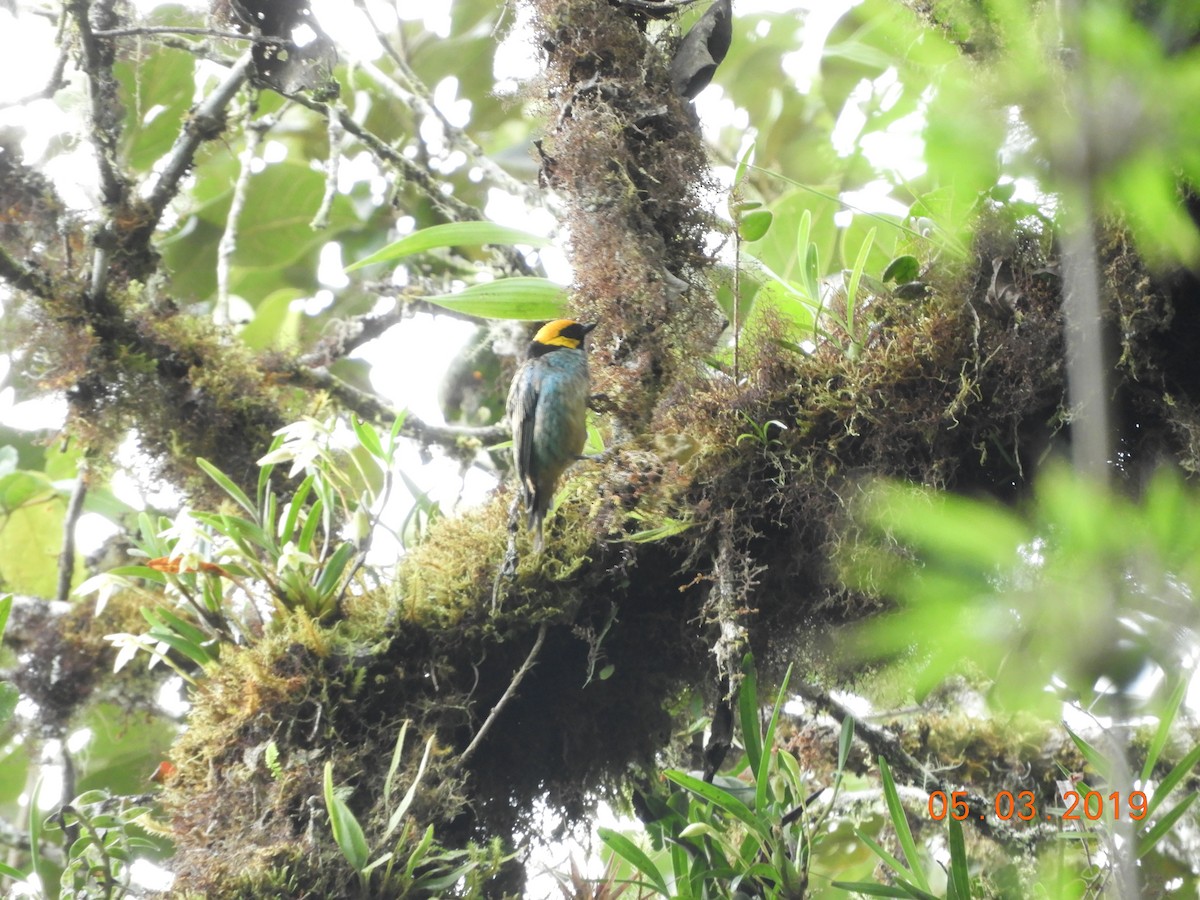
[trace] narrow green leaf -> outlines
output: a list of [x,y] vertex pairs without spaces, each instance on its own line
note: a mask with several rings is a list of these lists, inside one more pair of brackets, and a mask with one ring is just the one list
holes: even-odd
[[726,811],[751,828],[765,843],[771,840],[770,825],[764,818],[758,816],[744,803],[729,793],[718,787],[676,770],[665,770],[663,774],[670,780],[680,785],[705,800]]
[[748,145],[737,161],[732,186],[734,190],[739,186],[754,158],[756,149],[756,142],[752,141]]
[[[257,498],[261,509],[266,493],[269,489],[270,477],[275,468],[275,464],[270,463],[260,466],[257,487]],[[280,448],[284,441],[284,436],[281,434],[276,434],[268,450],[267,456]]]
[[369,852],[362,828],[345,803],[335,794],[332,776],[332,762],[326,762],[324,769],[324,796],[330,819],[331,828],[335,841],[355,872],[362,872],[367,864]]
[[752,772],[757,772],[762,752],[762,747],[758,707],[756,670],[752,653],[748,653],[743,657],[742,668],[743,677],[739,690],[739,711],[741,723],[743,742],[746,752],[749,766]]
[[520,244],[541,248],[553,243],[548,238],[487,221],[464,221],[435,225],[410,234],[384,247],[370,255],[345,267],[345,271],[349,272],[377,263],[390,261],[433,249],[457,246],[475,246],[487,244],[506,245]]
[[848,715],[843,721],[838,746],[838,757],[837,770],[839,773],[844,771],[853,742],[855,719]]
[[320,524],[324,508],[324,502],[318,498],[309,510],[296,545],[301,552],[310,553],[315,533]]
[[390,796],[396,774],[402,758],[402,753],[410,721],[406,719],[400,729],[386,776],[384,786],[384,807],[388,808],[391,804]]
[[414,799],[418,787],[425,772],[435,741],[434,737],[430,737],[426,744],[422,759],[419,764],[418,769],[408,789],[390,818],[384,837],[389,837],[404,818]]
[[965,842],[961,822],[952,818],[948,819],[950,860],[949,885],[953,890],[956,900],[971,900],[969,868],[965,847]]
[[1138,840],[1137,853],[1139,859],[1151,851],[1160,839],[1169,832],[1180,818],[1187,812],[1194,803],[1199,795],[1194,791],[1156,821]]
[[836,880],[832,882],[832,886],[852,893],[858,893],[870,896],[901,898],[910,898],[911,896],[908,892],[898,887],[879,884],[871,882],[845,882]]
[[196,460],[198,466],[232,498],[249,513],[253,520],[257,518],[258,511],[243,491],[234,484],[232,480],[211,463],[198,456]]
[[27,874],[4,863],[0,862],[0,874],[11,878],[19,882],[25,880]]
[[183,637],[166,627],[154,627],[147,632],[147,637],[157,642],[165,643],[173,649],[181,653],[202,667],[215,663],[217,659],[205,648]]
[[329,596],[336,587],[349,561],[353,556],[357,549],[354,543],[348,541],[340,544],[324,567],[316,587],[318,594],[323,597]]
[[1111,763],[1103,754],[1071,729],[1067,727],[1067,731],[1072,740],[1090,765],[1107,781],[1111,779]]
[[13,600],[11,593],[0,597],[0,636],[3,635],[12,608]]
[[147,609],[142,609],[143,616],[152,624],[158,624],[171,628],[185,638],[197,644],[202,644],[211,637],[200,628],[184,619],[168,608],[161,605],[154,610],[158,617],[157,622],[149,618]]
[[911,880],[914,876],[907,865],[889,852],[880,844],[858,828],[854,828],[855,835],[878,857],[899,876],[907,876]]
[[1197,745],[1177,763],[1158,785],[1147,807],[1147,818],[1152,817],[1155,811],[1180,782],[1185,778],[1200,761],[1200,745]]
[[922,890],[929,891],[929,885],[920,864],[916,844],[908,824],[896,787],[885,758],[880,755],[879,762],[884,793],[887,803],[890,817],[895,828],[900,845],[911,868],[912,878]]
[[298,518],[313,484],[315,476],[310,474],[300,484],[289,502],[287,514],[278,533],[278,537],[281,542],[285,543],[292,539]]
[[[1190,685],[1190,678],[1180,677],[1159,718],[1159,725],[1148,747],[1146,759],[1141,774],[1141,781],[1144,783],[1148,781],[1167,741],[1172,727],[1175,722],[1179,709]],[[4,631],[0,622],[0,634]]]
[[774,799],[770,776],[770,765],[779,718],[785,701],[785,695],[793,667],[789,665],[778,691],[766,732],[763,739],[763,751],[756,774],[756,800],[755,809],[762,812]]
[[648,880],[659,893],[667,897],[672,896],[665,878],[645,852],[626,836],[612,829],[600,827],[598,833],[602,840],[612,851],[631,865]]

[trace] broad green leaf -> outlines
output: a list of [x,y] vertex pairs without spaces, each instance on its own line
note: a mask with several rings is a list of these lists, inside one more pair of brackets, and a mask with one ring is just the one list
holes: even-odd
[[488,221],[464,221],[440,224],[420,230],[396,241],[363,259],[346,266],[347,272],[377,263],[390,261],[432,249],[468,245],[472,246],[485,244],[508,245],[520,244],[535,247],[544,247],[552,243],[550,239]]
[[883,272],[882,278],[883,282],[894,282],[900,284],[906,283],[916,280],[919,275],[920,269],[919,263],[915,256],[903,255],[892,260]]
[[56,492],[48,491],[35,501],[26,497],[25,504],[0,518],[0,584],[15,593],[44,597],[53,597],[57,591],[59,555],[62,542],[63,523],[66,504]]
[[257,305],[254,316],[240,331],[239,335],[245,344],[255,350],[274,349],[283,350],[296,348],[300,345],[301,329],[305,314],[294,306],[295,301],[304,298],[308,293],[298,288],[286,287],[273,292]]
[[[196,59],[190,53],[156,44],[148,44],[136,58],[118,60],[112,69],[122,87],[121,95],[126,111],[125,128],[121,131],[120,153],[129,166],[141,172],[146,172],[171,149],[177,137],[184,117],[192,103],[195,90]],[[199,24],[192,15],[189,24]]]
[[470,286],[458,293],[425,297],[427,301],[457,312],[482,318],[534,321],[550,320],[563,317],[567,312],[565,288],[543,278],[520,276]]
[[19,690],[13,685],[7,682],[0,682],[0,726],[3,726],[11,717],[19,700],[20,696]]
[[770,228],[773,220],[773,213],[768,210],[755,210],[744,215],[739,222],[739,235],[743,241],[754,242],[763,238]]
[[16,471],[0,477],[0,514],[7,514],[15,511],[26,505],[45,500],[47,496],[54,493],[54,488],[50,481],[40,473],[25,471]]

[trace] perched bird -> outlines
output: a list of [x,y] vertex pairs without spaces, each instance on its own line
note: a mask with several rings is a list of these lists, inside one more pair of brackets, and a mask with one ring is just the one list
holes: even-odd
[[540,553],[543,547],[543,521],[552,501],[556,483],[563,472],[578,457],[586,440],[586,414],[589,391],[588,365],[583,340],[595,326],[561,318],[542,326],[529,345],[527,358],[514,375],[507,402],[507,411],[513,434],[513,456],[529,529],[535,531],[535,549]]

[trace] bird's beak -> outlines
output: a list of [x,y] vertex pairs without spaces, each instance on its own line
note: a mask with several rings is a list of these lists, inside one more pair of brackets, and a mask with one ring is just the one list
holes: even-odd
[[582,324],[582,328],[585,336],[589,333],[596,328],[598,323],[590,323],[588,324]]

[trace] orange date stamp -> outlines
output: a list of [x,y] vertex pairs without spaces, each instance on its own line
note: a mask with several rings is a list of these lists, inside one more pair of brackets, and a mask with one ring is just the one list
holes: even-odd
[[999,820],[1033,821],[1038,819],[1072,821],[1095,821],[1108,816],[1114,819],[1128,818],[1136,822],[1146,817],[1148,810],[1148,801],[1145,792],[1135,790],[1123,795],[1119,790],[1105,795],[1097,791],[1080,792],[1069,790],[1062,793],[1063,805],[1039,809],[1034,791],[1026,790],[1015,792],[1003,790],[996,793],[990,809],[976,810],[967,801],[968,792],[934,790],[929,796],[927,807],[931,820],[941,821],[948,817],[960,821],[975,817],[982,820],[989,816]]

